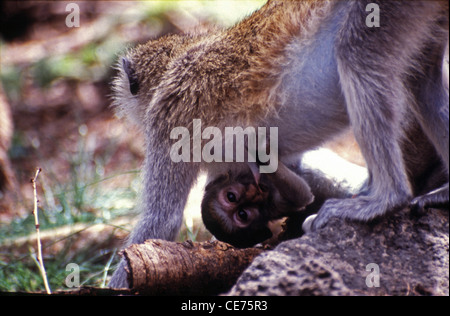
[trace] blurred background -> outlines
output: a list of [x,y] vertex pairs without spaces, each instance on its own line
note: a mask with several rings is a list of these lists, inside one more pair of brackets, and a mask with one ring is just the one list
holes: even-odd
[[[194,32],[207,29],[213,25],[227,27],[259,8],[265,1],[212,0],[204,1],[0,1],[0,281],[0,291],[35,291],[44,289],[36,261],[36,235],[33,214],[33,192],[30,180],[38,167],[43,169],[37,180],[39,215],[45,265],[52,290],[65,289],[66,265],[71,262],[80,265],[80,285],[104,286],[119,258],[117,252],[132,226],[133,212],[137,200],[140,183],[139,167],[143,159],[143,139],[138,130],[126,122],[115,118],[110,108],[110,83],[115,74],[113,67],[119,54],[134,45],[168,33]],[[199,220],[188,212],[179,239],[205,240],[211,237],[202,230]],[[79,6],[79,27],[68,27],[65,20],[75,11],[66,9],[71,2]],[[189,203],[196,212],[201,194],[196,194]]]

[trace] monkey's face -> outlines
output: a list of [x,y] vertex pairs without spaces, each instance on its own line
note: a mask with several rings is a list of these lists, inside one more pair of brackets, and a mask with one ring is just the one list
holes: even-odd
[[261,205],[264,201],[264,197],[263,194],[256,185],[252,183],[246,184],[235,182],[218,191],[215,206],[218,210],[222,211],[228,218],[232,226],[239,228],[245,228],[249,226],[254,222],[262,215],[260,209]]
[[265,208],[268,198],[268,194],[260,189],[252,177],[250,173],[242,173],[235,177],[229,173],[219,177],[205,188],[205,194],[202,203],[202,215],[204,223],[208,230],[218,239],[229,243],[238,247],[248,247],[272,237],[272,233],[267,226],[269,219],[266,215]]

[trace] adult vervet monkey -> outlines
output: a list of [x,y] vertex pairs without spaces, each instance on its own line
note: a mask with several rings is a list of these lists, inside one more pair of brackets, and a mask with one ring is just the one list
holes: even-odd
[[[332,138],[351,126],[366,161],[370,176],[368,193],[352,199],[333,199],[326,201],[312,225],[314,229],[321,227],[333,216],[363,221],[367,221],[409,204],[413,195],[402,155],[401,144],[411,118],[420,125],[445,167],[446,184],[437,191],[414,200],[415,204],[425,208],[428,203],[448,199],[449,135],[449,109],[448,90],[442,82],[442,64],[444,51],[448,41],[448,6],[446,1],[362,1],[270,1],[259,10],[233,27],[200,35],[173,35],[154,40],[129,51],[119,62],[119,76],[115,82],[115,104],[119,113],[125,113],[141,126],[146,136],[146,157],[143,169],[144,184],[142,217],[130,237],[129,243],[140,243],[149,238],[175,239],[181,224],[186,199],[199,171],[204,168],[214,178],[221,163],[175,163],[170,156],[171,147],[175,141],[169,137],[173,129],[182,125],[192,131],[193,119],[199,119],[204,126],[214,126],[223,131],[226,126],[278,127],[278,152],[280,160],[286,162],[293,156],[315,147]],[[127,286],[123,269],[119,267],[112,279],[111,287]],[[379,27],[371,19],[370,14],[379,14]]]

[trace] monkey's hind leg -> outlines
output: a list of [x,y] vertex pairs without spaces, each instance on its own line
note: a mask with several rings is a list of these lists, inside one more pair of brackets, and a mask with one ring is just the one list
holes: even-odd
[[[327,200],[312,225],[314,229],[324,226],[331,217],[336,217],[367,222],[383,215],[387,212],[406,207],[412,198],[412,190],[407,175],[400,144],[403,133],[402,125],[410,96],[403,79],[410,66],[413,56],[419,52],[429,32],[429,22],[440,9],[439,5],[427,2],[414,2],[380,1],[379,5],[384,12],[391,12],[379,30],[366,27],[363,12],[368,1],[348,2],[348,13],[339,32],[336,44],[336,53],[340,83],[344,94],[347,110],[354,133],[365,159],[371,176],[371,180],[368,194],[351,199],[337,200]],[[405,30],[414,30],[414,34],[405,33]]]
[[[331,217],[349,219],[367,222],[383,215],[387,212],[405,207],[413,196],[406,173],[399,141],[401,137],[401,122],[407,102],[407,94],[402,81],[402,73],[406,67],[403,63],[406,59],[397,57],[404,57],[401,50],[382,48],[387,43],[396,43],[402,34],[398,34],[396,21],[389,21],[384,28],[384,34],[371,32],[365,25],[361,17],[362,7],[360,2],[352,2],[348,18],[340,32],[336,48],[339,77],[346,103],[348,113],[354,134],[364,156],[371,178],[369,192],[365,197],[361,195],[351,199],[331,199],[326,201],[312,224],[313,230],[325,226]],[[390,36],[390,39],[385,39],[384,36]],[[393,10],[399,10],[394,5]],[[393,3],[388,3],[389,8]]]
[[[424,61],[422,70],[413,76],[413,89],[417,102],[413,103],[414,110],[423,130],[439,154],[445,170],[438,174],[439,178],[446,179],[446,183],[440,187],[436,186],[429,188],[433,191],[417,197],[412,200],[410,204],[411,210],[415,215],[420,215],[424,214],[427,208],[437,207],[438,208],[449,208],[449,185],[448,181],[449,163],[449,107],[448,62],[448,29],[444,31],[443,38],[437,37],[437,39],[427,47],[426,54],[427,62]],[[447,28],[448,26],[448,15],[447,17]],[[429,177],[433,178],[433,174]]]

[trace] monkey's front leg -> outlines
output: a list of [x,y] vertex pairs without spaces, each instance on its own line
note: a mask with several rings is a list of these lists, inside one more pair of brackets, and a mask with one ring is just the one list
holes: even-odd
[[[170,147],[166,141],[159,141],[155,138],[150,138],[147,147],[146,159],[143,169],[143,190],[141,200],[141,213],[139,221],[129,237],[127,244],[143,243],[146,239],[157,239],[174,240],[177,236],[182,223],[184,209],[190,189],[197,177],[199,169],[198,164],[181,162],[175,164],[170,157]],[[122,259],[110,282],[109,286],[115,288],[124,288],[128,287],[126,270],[124,270],[125,264]]]
[[191,188],[197,177],[199,169],[198,164],[183,162],[176,163],[171,160],[168,147],[163,144],[157,144],[156,140],[154,144],[147,144],[147,150],[146,159],[143,170],[143,190],[141,199],[142,207],[140,218],[130,237],[130,243],[141,243],[150,238],[155,239],[174,240],[177,236],[179,230],[182,223],[184,208]]

